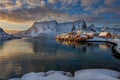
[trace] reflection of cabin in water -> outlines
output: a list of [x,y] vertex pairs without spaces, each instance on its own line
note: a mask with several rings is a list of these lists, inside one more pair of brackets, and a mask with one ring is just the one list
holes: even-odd
[[109,32],[101,32],[99,35],[99,37],[110,38],[112,37],[112,34]]
[[104,50],[106,50],[110,48],[111,44],[99,44],[99,47]]

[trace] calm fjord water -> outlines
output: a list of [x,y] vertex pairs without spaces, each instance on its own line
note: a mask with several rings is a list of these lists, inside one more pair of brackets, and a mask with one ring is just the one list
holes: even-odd
[[111,69],[115,70],[120,71],[120,60],[113,55],[111,48],[114,45],[107,43],[101,43],[96,42],[88,43],[89,42],[76,43],[64,42],[60,43],[53,39],[41,39],[37,38],[35,39],[19,39],[7,41],[0,41],[0,79],[6,79],[15,77],[19,77],[26,73],[31,72],[36,72],[52,70],[62,70],[66,71],[73,72],[77,70],[95,68],[102,68]]

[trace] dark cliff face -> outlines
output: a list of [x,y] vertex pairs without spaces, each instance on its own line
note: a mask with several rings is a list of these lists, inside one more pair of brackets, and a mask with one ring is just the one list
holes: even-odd
[[87,27],[86,23],[83,19],[81,22],[82,26],[81,25],[82,29],[82,30],[86,31]]

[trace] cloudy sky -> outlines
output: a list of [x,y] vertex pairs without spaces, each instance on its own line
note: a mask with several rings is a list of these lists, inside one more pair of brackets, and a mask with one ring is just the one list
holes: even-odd
[[83,19],[89,24],[90,24],[94,23],[97,26],[107,26],[120,27],[120,0],[0,0],[0,27],[4,28],[5,29],[10,29],[23,30],[27,29],[36,21],[45,21],[56,20],[59,22],[63,22],[74,21],[78,20]]

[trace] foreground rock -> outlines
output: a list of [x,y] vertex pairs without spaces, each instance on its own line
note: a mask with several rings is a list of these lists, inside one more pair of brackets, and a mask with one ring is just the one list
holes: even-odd
[[120,72],[115,71],[106,69],[89,69],[85,70],[82,70],[76,71],[74,75],[76,76],[72,77],[71,73],[62,71],[53,71],[43,72],[35,73],[33,72],[25,74],[20,78],[16,78],[10,79],[8,80],[120,80],[119,77],[120,79]]

